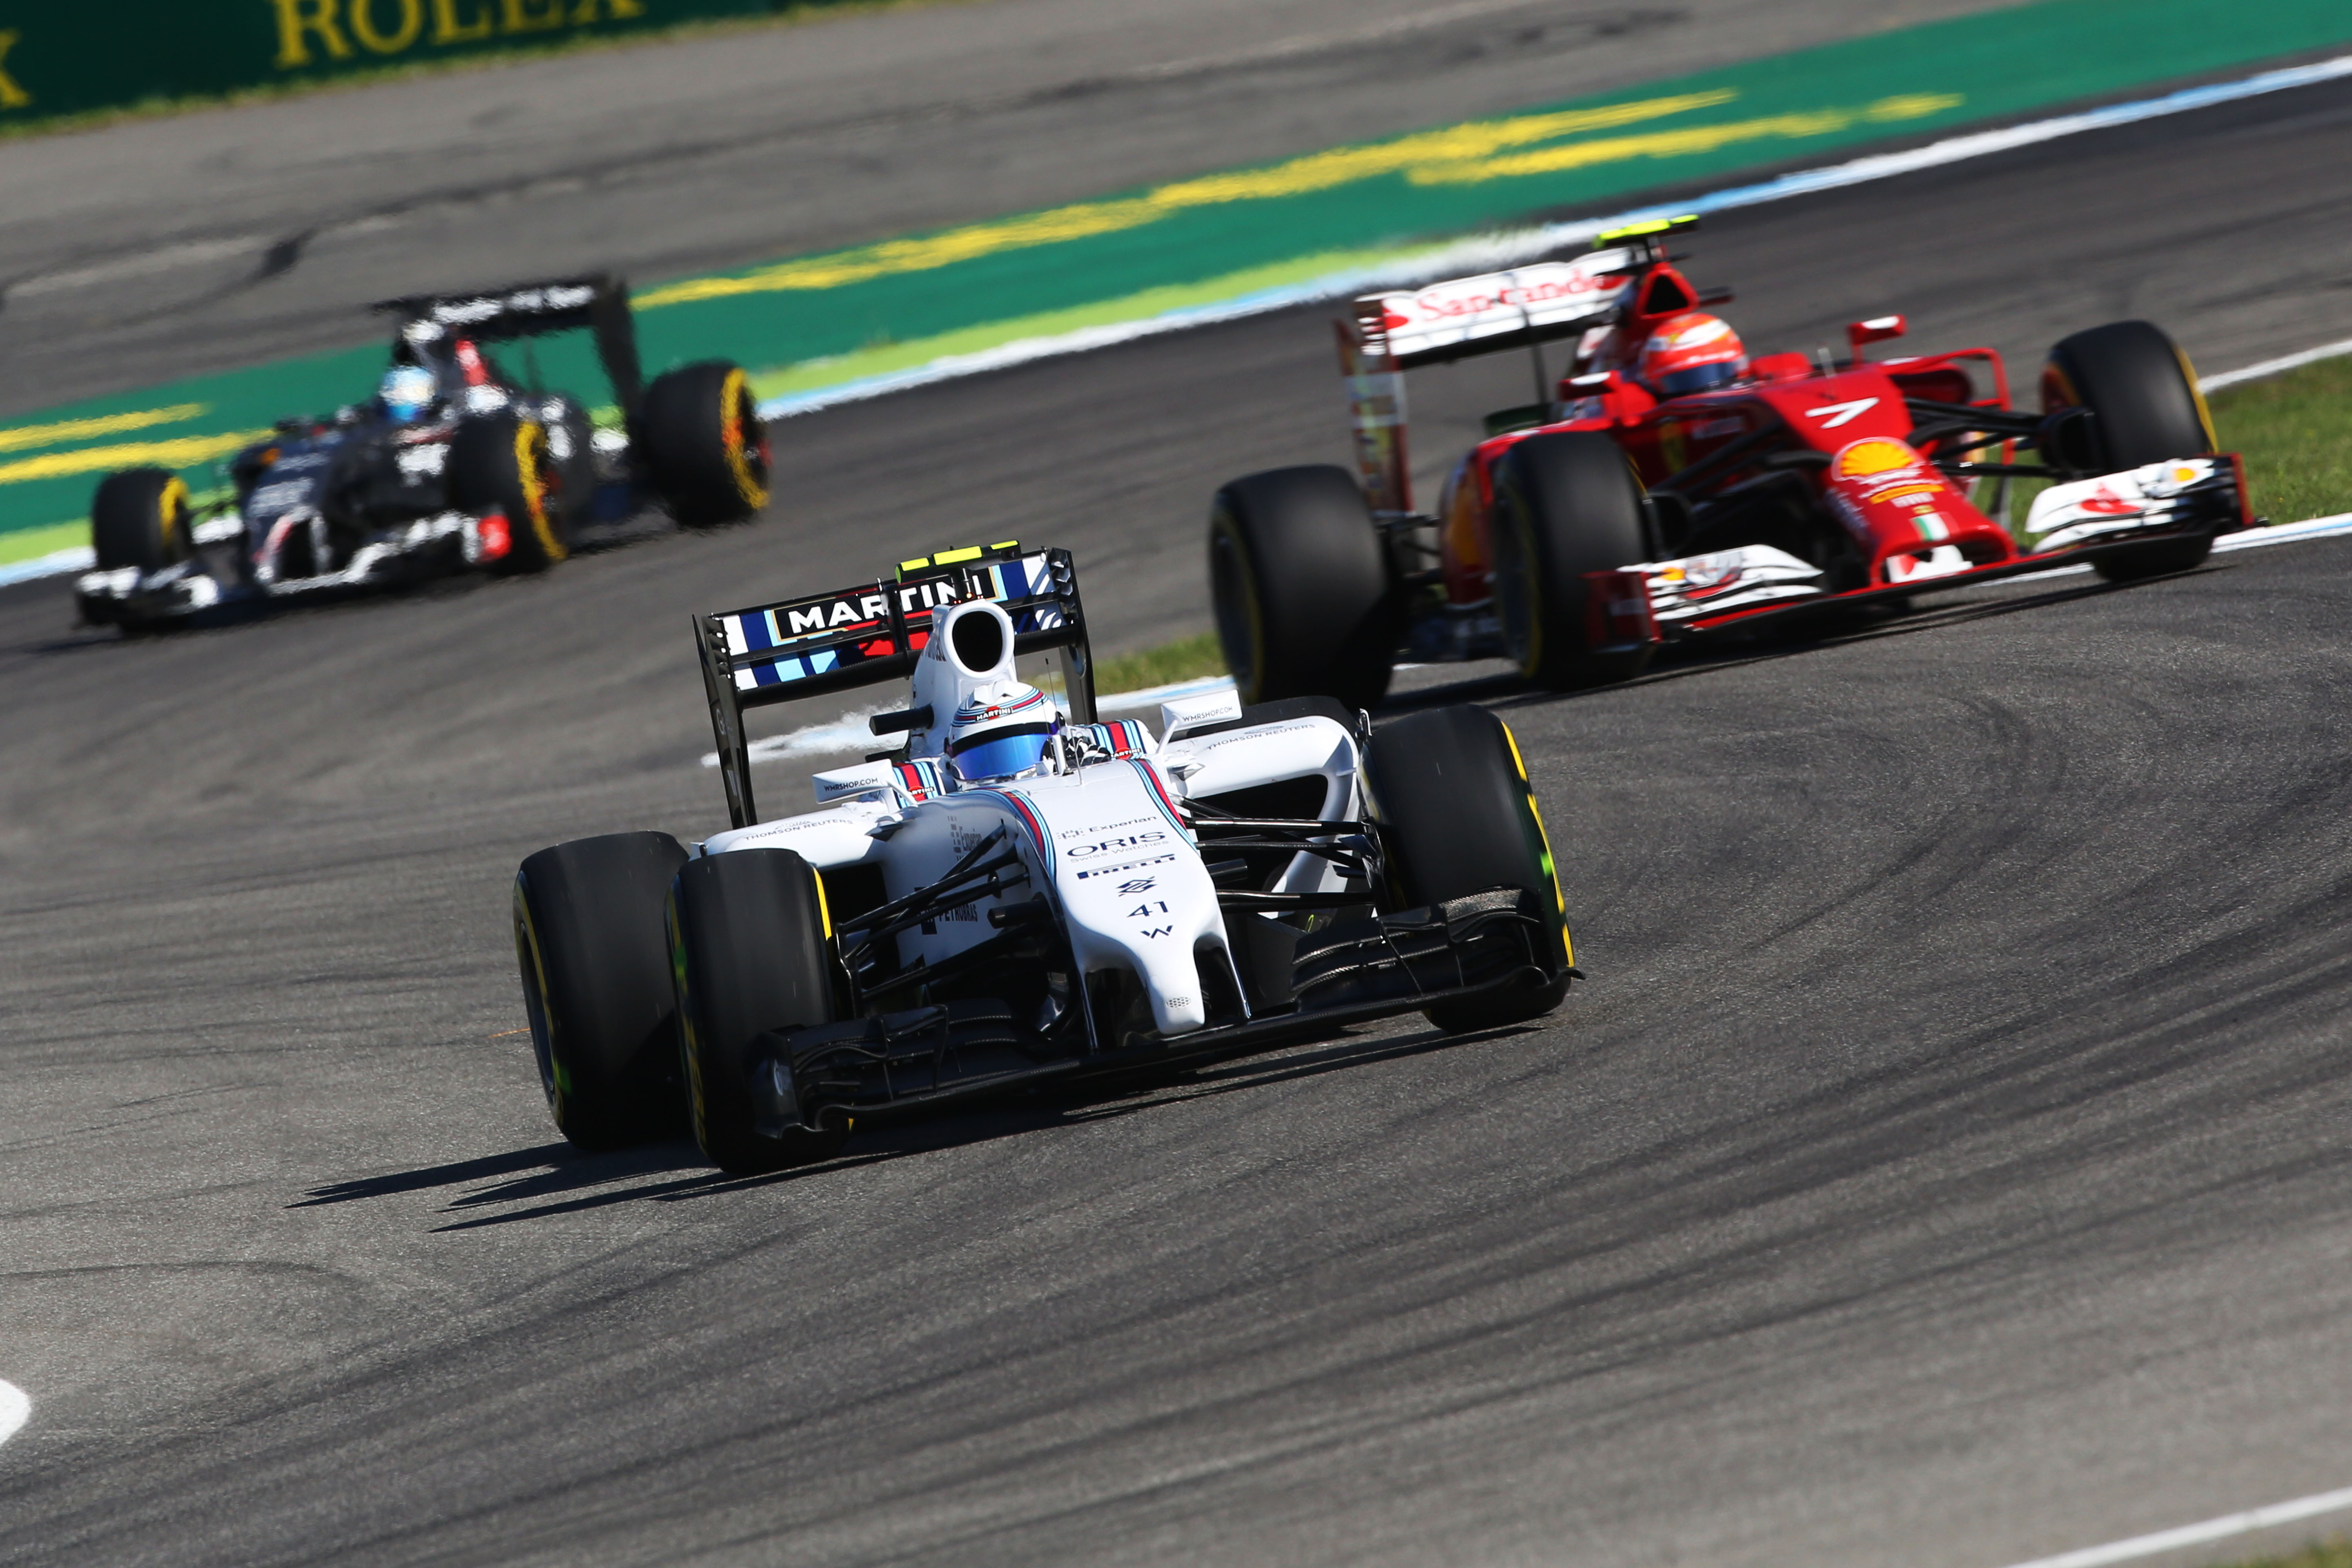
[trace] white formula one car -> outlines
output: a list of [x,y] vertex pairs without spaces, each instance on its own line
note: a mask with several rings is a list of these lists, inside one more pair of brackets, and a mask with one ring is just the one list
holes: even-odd
[[[1069,553],[1003,545],[908,562],[895,579],[697,619],[697,633],[732,826],[688,851],[666,833],[631,832],[557,845],[523,861],[514,890],[514,929],[533,1047],[556,1123],[576,1144],[612,1147],[675,1128],[682,1097],[702,1150],[728,1172],[754,1173],[830,1155],[861,1120],[1051,1079],[1248,1054],[1359,1021],[1418,1010],[1450,1032],[1515,1023],[1552,1011],[1577,974],[1551,854],[1517,745],[1501,720],[1476,706],[1423,710],[1371,733],[1365,717],[1315,697],[1244,710],[1229,693],[1165,704],[1158,741],[1142,722],[1096,723],[1087,634]],[[871,721],[899,748],[814,777],[819,810],[761,822],[753,804],[743,710],[911,677],[908,708]],[[1044,656],[1069,711],[1016,677],[1017,656]]]

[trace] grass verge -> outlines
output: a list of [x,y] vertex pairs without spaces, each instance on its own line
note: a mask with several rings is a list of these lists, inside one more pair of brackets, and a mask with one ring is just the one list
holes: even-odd
[[1215,634],[1212,632],[1148,649],[1111,657],[1099,662],[1095,672],[1097,695],[1106,697],[1195,679],[1226,674],[1226,665]]
[[2210,399],[2221,448],[2243,454],[2253,510],[2281,522],[2352,511],[2352,357],[2341,357],[2311,363],[2274,377],[2228,388]]
[[2352,1568],[2352,1538],[2337,1535],[2313,1543],[2289,1554],[2241,1560],[2216,1568]]

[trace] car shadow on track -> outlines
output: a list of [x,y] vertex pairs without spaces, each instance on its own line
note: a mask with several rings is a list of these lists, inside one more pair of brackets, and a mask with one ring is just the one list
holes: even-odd
[[[843,1154],[829,1161],[756,1176],[737,1177],[712,1169],[691,1140],[677,1139],[606,1153],[587,1153],[556,1142],[503,1153],[320,1185],[288,1207],[313,1207],[451,1188],[472,1188],[453,1196],[440,1213],[460,1216],[431,1228],[437,1234],[521,1223],[638,1202],[672,1203],[769,1187],[1002,1139],[1115,1120],[1181,1104],[1308,1080],[1328,1074],[1516,1036],[1544,1026],[1540,1021],[1472,1034],[1447,1035],[1423,1026],[1401,1034],[1345,1034],[1263,1058],[1234,1058],[1186,1069],[1139,1072],[1084,1085],[1067,1086],[856,1132]],[[499,1214],[470,1212],[534,1199],[551,1199]],[[638,1178],[672,1173],[675,1179],[643,1183]]]
[[1532,687],[1515,674],[1486,676],[1388,695],[1379,711],[1381,718],[1471,700],[1512,707],[1621,692],[1886,638],[1924,633],[2227,570],[2228,564],[2216,563],[2184,573],[2125,583],[2095,581],[1990,601],[1969,601],[1892,614],[1864,623],[1805,632],[1796,628],[1774,631],[1760,628],[1753,637],[1720,644],[1664,647],[1645,673],[1631,680],[1573,691],[1553,691]]

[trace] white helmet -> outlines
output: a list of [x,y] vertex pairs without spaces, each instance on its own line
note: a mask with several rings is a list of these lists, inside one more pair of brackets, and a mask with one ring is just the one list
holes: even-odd
[[1049,742],[1060,728],[1060,714],[1041,690],[1018,681],[995,681],[976,688],[956,710],[950,726],[947,749],[960,776],[967,781],[997,781],[1024,776],[1038,771]]

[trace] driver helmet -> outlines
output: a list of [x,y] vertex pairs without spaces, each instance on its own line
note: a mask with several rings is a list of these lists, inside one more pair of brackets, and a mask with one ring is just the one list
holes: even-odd
[[400,363],[391,366],[386,372],[379,387],[379,398],[391,418],[401,423],[408,423],[419,417],[434,400],[437,390],[436,379],[430,371],[418,364]]
[[1726,321],[1705,312],[1690,311],[1676,314],[1661,322],[1642,348],[1636,375],[1660,398],[1674,398],[1719,386],[1738,378],[1748,365],[1742,342]]
[[1060,714],[1041,690],[1018,681],[995,681],[976,688],[954,711],[947,749],[959,775],[967,782],[1008,780],[1036,773],[1051,741],[1060,727]]

